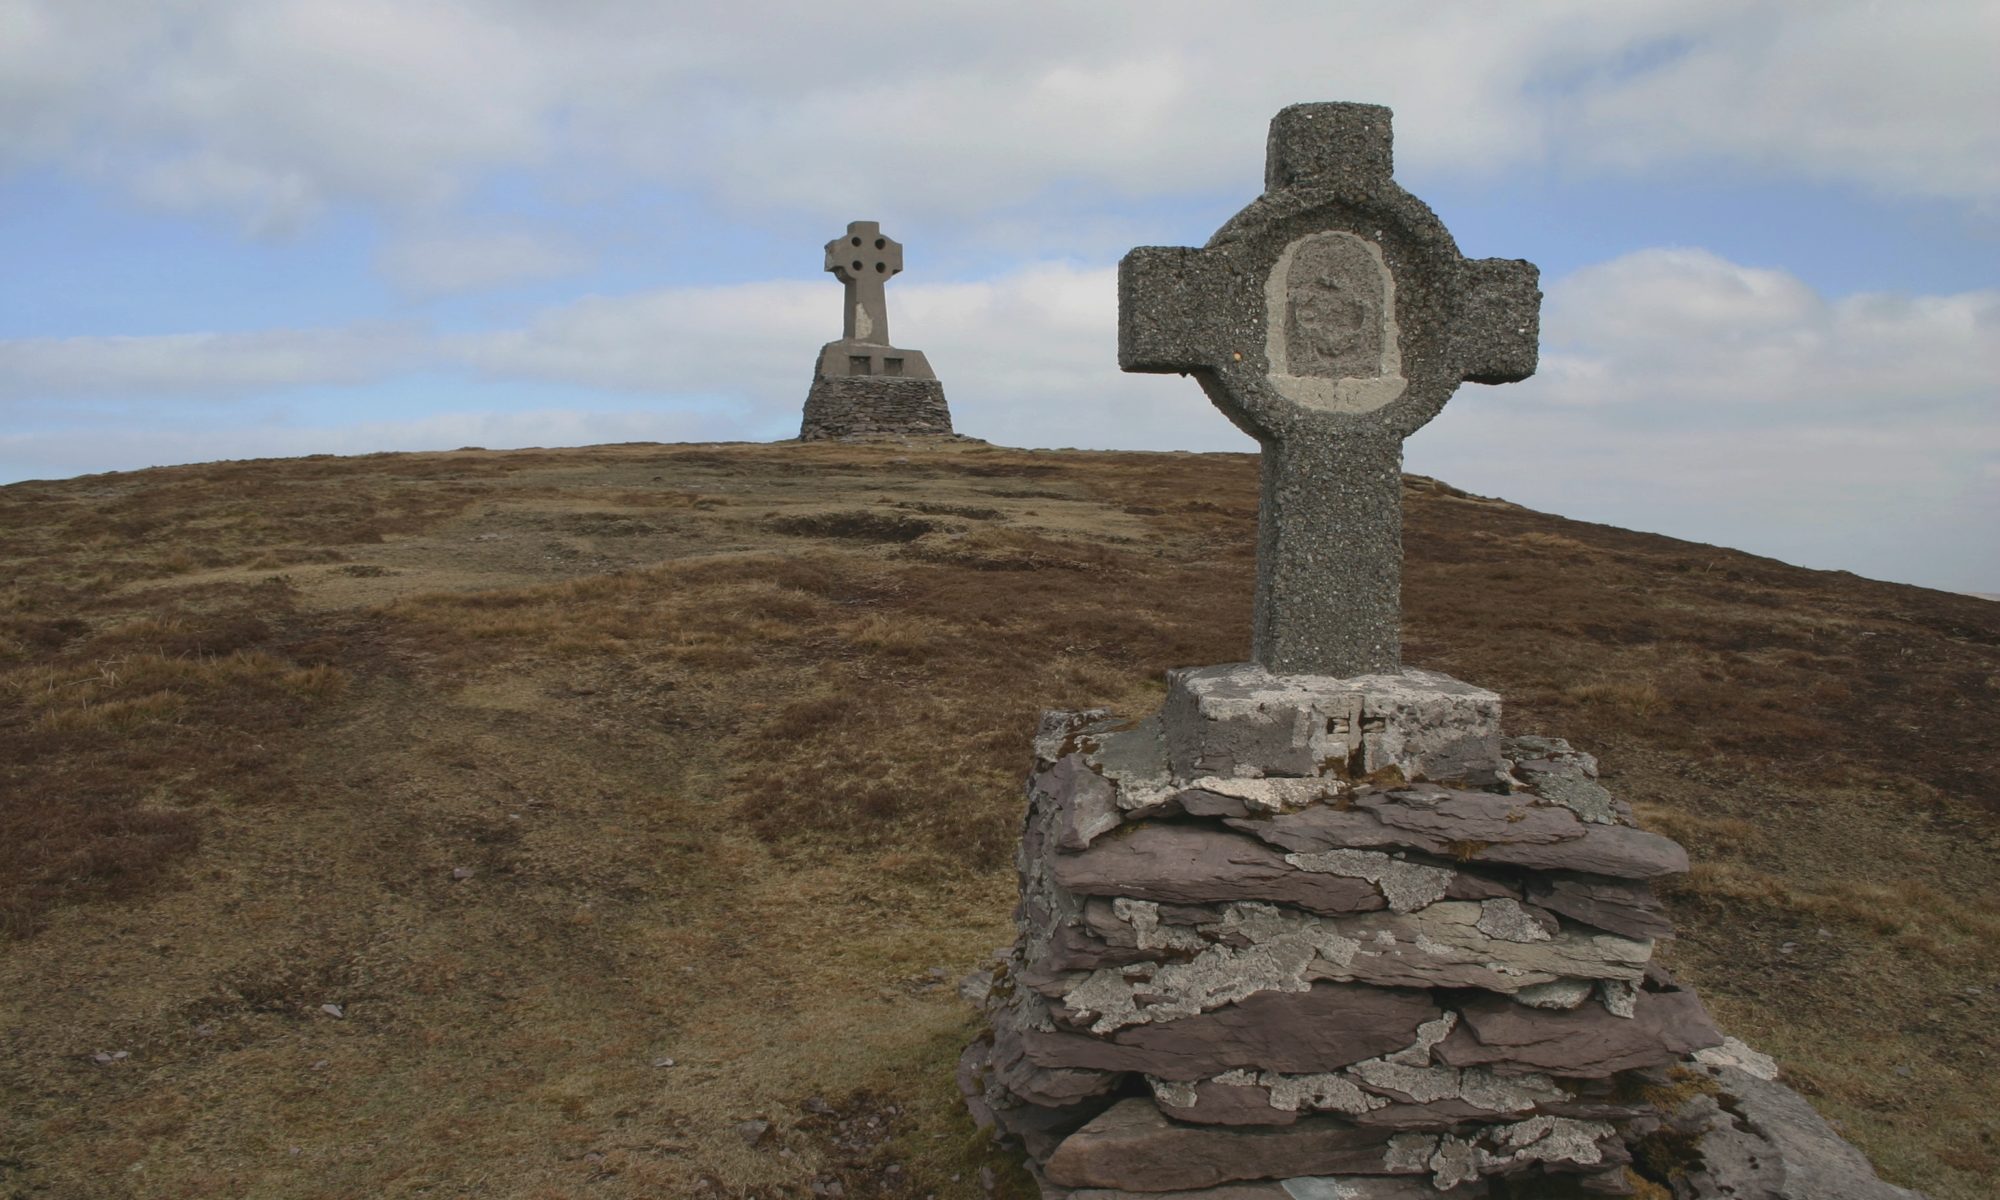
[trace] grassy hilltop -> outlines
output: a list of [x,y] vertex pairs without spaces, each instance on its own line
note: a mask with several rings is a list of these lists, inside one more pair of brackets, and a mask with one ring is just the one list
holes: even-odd
[[[1025,1195],[1024,1180],[971,1131],[950,1076],[974,1022],[953,984],[1011,938],[1012,856],[1033,722],[1043,707],[1151,708],[1167,667],[1238,660],[1247,652],[1257,468],[1250,456],[1012,451],[964,442],[903,445],[626,446],[228,463],[0,487],[0,1197],[806,1197]],[[1502,692],[1509,730],[1557,733],[1602,758],[1606,782],[1698,864],[1669,898],[1683,935],[1666,954],[1729,1029],[1763,1049],[1898,1182],[1972,1200],[2000,1173],[2000,836],[2000,605],[1549,516],[1407,479],[1406,659]]]

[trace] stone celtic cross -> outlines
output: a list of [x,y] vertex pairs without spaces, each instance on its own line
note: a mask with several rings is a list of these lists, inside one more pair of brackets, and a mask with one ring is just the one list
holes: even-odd
[[846,235],[827,242],[825,270],[832,272],[845,286],[844,340],[890,345],[885,290],[887,279],[903,270],[902,245],[880,233],[878,221],[857,221],[849,223]]
[[1119,265],[1119,363],[1125,371],[1191,373],[1222,412],[1262,446],[1262,484],[1252,658],[1274,673],[1346,676],[1400,672],[1401,469],[1402,441],[1437,414],[1461,382],[1504,383],[1527,378],[1536,368],[1540,301],[1537,268],[1521,259],[1464,259],[1438,217],[1392,180],[1390,109],[1373,105],[1331,103],[1290,106],[1274,117],[1267,144],[1266,191],[1219,230],[1205,247],[1139,247]]

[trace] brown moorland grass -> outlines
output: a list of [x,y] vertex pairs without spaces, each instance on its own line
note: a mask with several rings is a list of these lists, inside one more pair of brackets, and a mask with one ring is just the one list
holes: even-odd
[[[1032,453],[953,442],[865,445],[623,446],[217,464],[0,487],[0,1194],[44,1196],[805,1196],[837,1179],[849,1196],[961,1197],[1030,1195],[1025,1177],[972,1131],[952,1091],[951,1064],[973,1027],[952,983],[1010,937],[1011,869],[1028,735],[1042,707],[1149,708],[1166,667],[1240,658],[1246,638],[1256,501],[1254,460],[1240,455]],[[1948,1200],[1985,1196],[2000,1157],[1988,1083],[2000,1037],[2000,911],[1995,908],[2000,606],[1551,517],[1414,478],[1408,482],[1407,658],[1501,690],[1513,730],[1554,732],[1601,756],[1607,781],[1697,860],[1670,899],[1683,932],[1670,955],[1731,1029],[1762,1047],[1895,1179]]]

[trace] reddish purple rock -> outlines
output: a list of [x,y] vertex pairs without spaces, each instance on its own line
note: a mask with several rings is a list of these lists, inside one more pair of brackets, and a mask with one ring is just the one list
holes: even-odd
[[1721,1044],[1722,1039],[1694,992],[1679,989],[1656,991],[1643,988],[1637,994],[1632,1018],[1617,1017],[1592,999],[1568,1011],[1531,1008],[1500,996],[1482,996],[1461,1006],[1458,1027],[1434,1051],[1439,1060],[1454,1067],[1497,1065],[1570,1077],[1598,1078],[1625,1070],[1670,1064],[1699,1048]]
[[1166,1022],[1127,1027],[1107,1036],[1025,1030],[1021,1038],[1026,1057],[1038,1066],[1140,1072],[1164,1079],[1192,1081],[1242,1067],[1296,1074],[1326,1072],[1406,1047],[1415,1040],[1417,1027],[1441,1015],[1426,991],[1322,982],[1302,992],[1262,992],[1210,1012]]
[[1596,928],[1619,935],[1639,939],[1659,939],[1672,937],[1673,927],[1647,882],[1578,875],[1533,877],[1527,881],[1527,899],[1537,905]]
[[1105,835],[1082,853],[1055,853],[1051,872],[1057,883],[1075,893],[1193,904],[1255,899],[1288,904],[1325,916],[1384,909],[1385,903],[1374,885],[1360,879],[1303,871],[1285,862],[1282,855],[1256,840],[1208,825],[1137,823]]
[[1346,1174],[1390,1174],[1385,1165],[1387,1132],[1361,1129],[1342,1121],[1315,1116],[1284,1127],[1225,1127],[1184,1125],[1169,1120],[1147,1099],[1122,1100],[1064,1141],[1044,1164],[1048,1179],[1059,1186],[1120,1188],[1129,1191],[1181,1191],[1237,1181]]

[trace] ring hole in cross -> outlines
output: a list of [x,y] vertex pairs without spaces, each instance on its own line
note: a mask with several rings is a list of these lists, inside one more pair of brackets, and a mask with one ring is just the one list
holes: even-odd
[[851,238],[851,244],[858,247],[858,246],[862,245],[862,239],[856,235],[855,237]]
[[885,248],[886,244],[886,239],[882,238],[876,238],[874,244],[876,249],[881,250]]
[[883,261],[876,261],[875,268],[878,273],[886,273],[886,263]]
[[860,271],[863,267],[863,263],[859,260],[854,260],[851,265],[851,270]]

